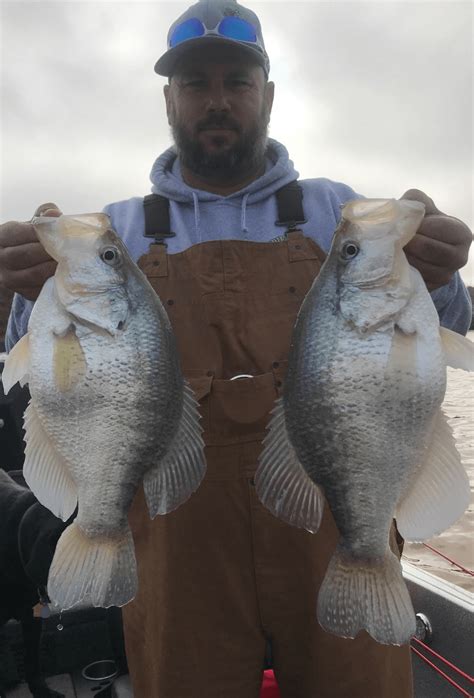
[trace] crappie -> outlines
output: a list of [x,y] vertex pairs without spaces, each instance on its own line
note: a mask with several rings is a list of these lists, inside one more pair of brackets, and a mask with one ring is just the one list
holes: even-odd
[[166,313],[157,295],[130,256],[104,213],[32,220],[39,238],[48,253],[59,262],[55,275],[46,282],[30,316],[28,331],[8,355],[2,377],[6,393],[16,381],[28,382],[32,398],[25,414],[26,443],[24,477],[40,502],[65,521],[78,509],[77,516],[59,540],[49,574],[48,592],[52,600],[64,610],[82,601],[98,606],[124,605],[134,597],[138,585],[133,541],[127,518],[129,507],[142,480],[151,517],[169,512],[186,500],[200,483],[206,470],[197,403],[181,372],[174,336]]
[[303,302],[293,332],[288,369],[283,395],[274,408],[256,476],[257,495],[272,513],[290,523],[316,533],[326,499],[340,533],[340,541],[330,563],[318,597],[317,613],[320,624],[328,631],[352,639],[363,628],[382,644],[407,643],[415,630],[414,612],[397,556],[391,552],[388,540],[393,517],[404,539],[421,541],[449,527],[463,512],[469,503],[469,483],[454,443],[452,432],[441,409],[446,387],[446,365],[473,370],[473,345],[465,338],[440,327],[438,315],[419,272],[409,265],[402,249],[417,231],[424,215],[424,205],[413,200],[351,200],[344,207],[328,258]]

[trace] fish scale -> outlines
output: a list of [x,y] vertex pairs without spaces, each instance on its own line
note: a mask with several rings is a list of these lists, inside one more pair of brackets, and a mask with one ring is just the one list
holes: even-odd
[[[408,642],[415,630],[415,617],[398,558],[390,549],[389,538],[394,517],[404,538],[419,540],[446,528],[461,516],[469,501],[468,480],[441,407],[446,390],[446,364],[473,370],[473,347],[468,340],[439,327],[438,315],[420,274],[409,265],[402,249],[416,232],[425,212],[420,202],[377,199],[347,202],[327,259],[302,304],[294,327],[283,394],[273,412],[256,476],[257,493],[264,505],[284,521],[317,532],[323,507],[329,505],[341,537],[330,562],[318,596],[318,620],[326,630],[345,637],[354,637],[364,628],[380,643],[401,645]],[[300,504],[310,498],[311,506]]]
[[8,355],[2,377],[6,393],[16,381],[29,382],[31,400],[25,415],[25,479],[39,500],[55,514],[67,521],[77,507],[77,516],[58,541],[48,580],[48,594],[63,610],[83,601],[95,606],[125,605],[136,595],[137,579],[134,546],[126,515],[142,481],[151,517],[166,514],[184,502],[198,488],[206,469],[197,402],[183,377],[169,319],[157,295],[130,256],[103,213],[34,220],[35,229],[46,251],[59,262],[54,276],[46,282],[31,314],[27,333]]

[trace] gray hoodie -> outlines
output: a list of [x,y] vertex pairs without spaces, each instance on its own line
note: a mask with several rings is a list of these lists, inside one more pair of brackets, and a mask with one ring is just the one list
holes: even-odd
[[[265,174],[243,189],[228,196],[223,196],[189,187],[183,180],[175,149],[171,147],[156,159],[151,172],[152,191],[169,198],[171,230],[177,235],[167,241],[169,254],[180,252],[193,245],[212,240],[241,240],[268,242],[279,238],[286,230],[276,225],[278,216],[275,192],[298,177],[286,148],[275,140],[269,139]],[[307,222],[300,226],[304,234],[314,239],[323,250],[327,252],[340,216],[341,205],[352,198],[361,198],[347,185],[322,178],[300,180],[303,191],[303,207]],[[124,241],[135,261],[148,251],[150,240],[144,237],[144,223],[143,200],[140,196],[107,205],[104,210],[111,218],[112,225]],[[449,284],[431,293],[443,326],[464,334],[469,327],[471,316],[470,298],[459,274],[455,274]],[[9,350],[26,331],[32,303],[17,295],[14,299],[6,336],[6,346]]]

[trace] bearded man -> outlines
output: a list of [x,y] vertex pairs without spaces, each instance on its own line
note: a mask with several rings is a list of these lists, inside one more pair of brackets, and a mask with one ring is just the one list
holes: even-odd
[[[292,330],[299,307],[319,271],[340,216],[340,205],[358,196],[349,186],[320,178],[300,181],[284,146],[266,136],[275,88],[268,78],[270,67],[257,15],[232,0],[200,0],[175,21],[168,32],[168,49],[154,67],[169,80],[163,91],[175,145],[157,158],[151,173],[154,194],[111,204],[104,211],[159,295],[169,315],[177,340],[183,371],[200,402],[208,468],[199,490],[177,510],[150,522],[142,492],[136,498],[130,516],[138,560],[139,591],[135,600],[123,609],[128,662],[136,698],[258,698],[266,647],[270,645],[282,698],[408,698],[413,695],[409,648],[381,646],[363,631],[352,641],[325,633],[316,620],[316,596],[339,535],[327,506],[317,534],[294,528],[274,517],[260,503],[255,493],[254,476],[270,411],[282,390]],[[420,270],[431,292],[443,325],[465,334],[469,324],[469,297],[457,271],[466,262],[470,235],[463,223],[439,212],[427,196],[413,189],[404,196],[419,199],[426,205],[426,217],[406,250],[410,262]],[[26,331],[31,304],[45,279],[54,272],[54,264],[37,242],[30,224],[8,223],[0,231],[0,281],[16,291],[6,344],[10,348]],[[51,203],[39,209],[52,216]],[[397,550],[394,529],[391,543]]]

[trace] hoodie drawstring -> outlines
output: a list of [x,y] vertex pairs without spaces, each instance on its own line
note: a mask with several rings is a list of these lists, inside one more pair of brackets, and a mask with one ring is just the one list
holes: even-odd
[[202,235],[200,227],[200,213],[199,200],[197,195],[193,190],[192,194],[194,203],[194,208],[195,226],[196,234],[198,238],[198,242],[201,243],[202,241]]
[[241,230],[243,234],[249,233],[248,232],[248,230],[246,220],[246,215],[247,201],[250,194],[251,193],[246,193],[243,198],[242,203],[241,224]]

